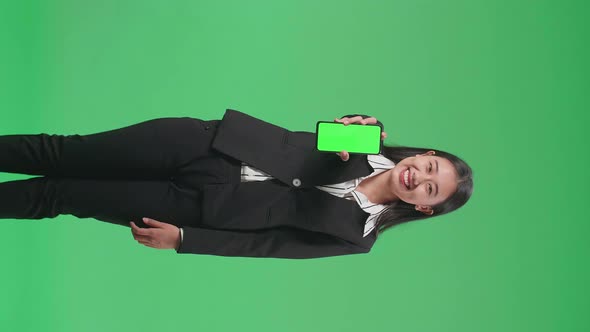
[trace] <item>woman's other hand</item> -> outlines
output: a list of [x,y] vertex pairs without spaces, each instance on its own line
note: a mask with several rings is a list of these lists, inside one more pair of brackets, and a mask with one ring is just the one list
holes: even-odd
[[[371,117],[363,119],[361,116],[354,116],[356,117],[347,118],[349,117],[344,117],[340,119],[337,118],[333,121],[343,123],[344,125],[353,124],[353,123],[365,125],[366,124],[375,124],[377,123],[377,119],[375,117]],[[347,161],[349,159],[349,155],[347,151],[341,151],[343,152],[337,153],[343,161]],[[381,135],[381,140],[384,140],[387,136],[386,132],[382,132]]]
[[130,222],[132,234],[135,240],[149,247],[160,249],[175,249],[179,247],[180,243],[180,236],[179,229],[177,226],[148,218],[142,218],[145,224],[152,228],[139,228],[134,222]]

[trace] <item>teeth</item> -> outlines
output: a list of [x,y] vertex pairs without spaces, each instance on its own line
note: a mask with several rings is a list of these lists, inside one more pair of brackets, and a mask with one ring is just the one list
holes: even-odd
[[405,184],[409,189],[409,170],[406,170],[404,174],[404,180]]

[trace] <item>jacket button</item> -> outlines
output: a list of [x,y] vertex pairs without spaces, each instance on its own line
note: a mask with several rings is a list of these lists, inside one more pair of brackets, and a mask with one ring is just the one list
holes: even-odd
[[300,179],[296,178],[294,180],[293,178],[292,184],[297,187],[298,187],[302,184],[301,183]]
[[205,125],[205,130],[207,130],[211,127],[208,125],[206,127]]

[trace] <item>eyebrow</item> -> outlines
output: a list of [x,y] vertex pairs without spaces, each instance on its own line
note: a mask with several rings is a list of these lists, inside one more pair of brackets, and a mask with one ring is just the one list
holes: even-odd
[[[439,165],[437,160],[435,159],[436,167],[436,171],[438,175],[439,169]],[[439,190],[438,185],[439,184],[435,184],[436,191],[435,192],[435,196],[437,195]]]

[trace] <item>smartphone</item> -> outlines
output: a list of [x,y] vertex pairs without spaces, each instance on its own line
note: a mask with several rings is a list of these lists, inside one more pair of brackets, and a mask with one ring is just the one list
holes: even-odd
[[337,152],[346,151],[350,154],[379,154],[381,151],[382,143],[381,136],[382,130],[380,126],[376,124],[369,124],[365,125],[357,124],[353,124],[345,125],[338,122],[318,121],[316,127],[316,150],[326,152]]

